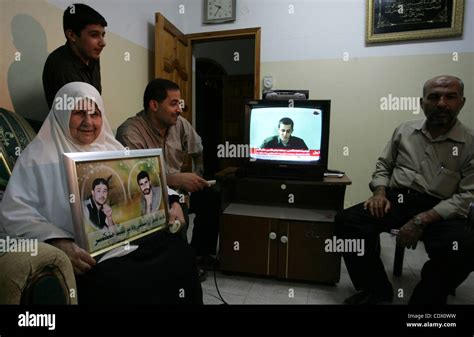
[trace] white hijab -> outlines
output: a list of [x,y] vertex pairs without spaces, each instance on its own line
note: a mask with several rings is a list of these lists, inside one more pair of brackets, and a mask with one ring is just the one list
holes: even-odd
[[[124,148],[114,137],[106,117],[102,98],[96,89],[87,83],[79,82],[73,82],[65,85],[58,91],[51,110],[38,134],[21,154],[14,168],[0,207],[0,231],[12,236],[32,238],[36,238],[42,241],[54,238],[74,238],[73,224],[69,201],[69,194],[63,160],[63,153],[74,152],[122,150]],[[100,134],[94,142],[88,145],[82,145],[75,142],[69,131],[70,109],[63,109],[56,103],[58,98],[64,99],[64,97],[70,98],[80,97],[94,100],[102,114],[103,123]]]

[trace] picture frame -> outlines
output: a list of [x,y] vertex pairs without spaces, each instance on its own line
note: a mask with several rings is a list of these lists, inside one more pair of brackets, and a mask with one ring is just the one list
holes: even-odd
[[8,183],[10,176],[11,178],[12,171],[7,162],[2,152],[0,150],[0,188],[5,189]]
[[65,153],[64,158],[74,228],[75,242],[94,257],[160,230],[168,228],[169,206],[165,169],[162,150],[158,149]]
[[461,36],[463,32],[464,0],[445,0],[411,1],[413,2],[398,0],[366,0],[366,43],[372,43],[439,38]]

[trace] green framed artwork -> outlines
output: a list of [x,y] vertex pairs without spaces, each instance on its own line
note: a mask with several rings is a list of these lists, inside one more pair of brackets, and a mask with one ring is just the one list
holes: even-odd
[[[64,153],[64,161],[68,183],[76,243],[94,257],[159,230],[168,228],[168,212],[169,206],[163,157],[161,149],[150,149],[146,150],[137,150],[97,152]],[[146,201],[147,196],[154,195],[152,205]],[[143,189],[142,182],[147,182],[147,187]]]

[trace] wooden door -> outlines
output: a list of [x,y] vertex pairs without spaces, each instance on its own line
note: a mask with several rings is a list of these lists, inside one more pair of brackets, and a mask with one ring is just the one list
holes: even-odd
[[[222,131],[222,143],[227,141],[231,144],[245,144],[244,133],[245,135],[245,122],[243,116],[244,116],[245,100],[248,99],[254,98],[254,80],[252,75],[232,75],[224,77],[223,94],[223,101],[222,106],[225,107],[225,113],[222,114],[221,123],[220,127]],[[219,167],[218,168],[219,171],[228,167],[241,167],[243,160],[240,158],[220,158],[218,162]]]
[[191,46],[186,36],[160,13],[156,13],[155,36],[155,78],[164,78],[172,81],[176,83],[180,86],[181,97],[184,101],[184,107],[182,116],[192,123],[191,70],[191,62],[187,62],[191,57]]

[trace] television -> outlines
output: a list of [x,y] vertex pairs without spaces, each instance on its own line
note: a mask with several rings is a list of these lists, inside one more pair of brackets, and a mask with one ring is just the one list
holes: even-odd
[[249,160],[245,161],[242,174],[248,176],[275,178],[322,180],[327,169],[329,141],[330,117],[330,100],[248,100],[245,105],[245,141],[249,148]]

